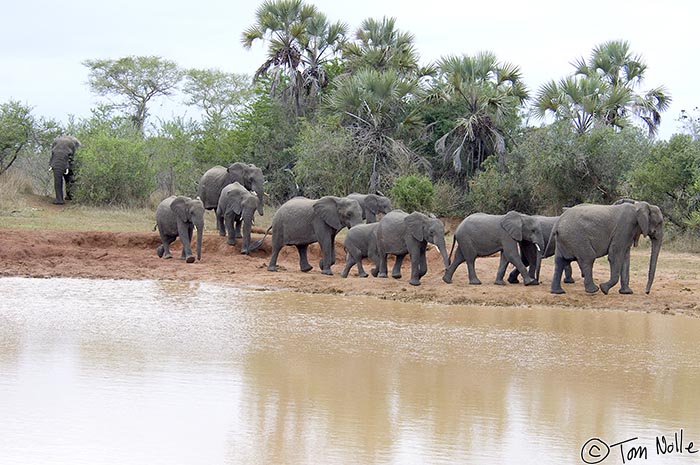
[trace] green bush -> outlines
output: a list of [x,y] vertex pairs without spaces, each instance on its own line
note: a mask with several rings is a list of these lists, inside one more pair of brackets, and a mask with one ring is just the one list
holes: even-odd
[[142,205],[146,203],[150,194],[155,188],[155,170],[152,164],[143,139],[136,137],[113,136],[103,131],[82,140],[83,145],[76,154],[76,201],[92,204],[123,205]]
[[504,214],[512,210],[519,211],[523,213],[533,213],[534,208],[531,202],[531,194],[528,186],[520,172],[520,168],[515,166],[515,162],[511,161],[509,170],[501,170],[495,157],[490,157],[484,163],[484,169],[469,181],[469,191],[466,196],[466,200],[468,213],[479,212],[494,214]]
[[407,212],[420,211],[429,211],[432,209],[434,196],[434,188],[430,179],[425,176],[408,175],[398,177],[390,191],[392,200],[395,207],[400,208]]

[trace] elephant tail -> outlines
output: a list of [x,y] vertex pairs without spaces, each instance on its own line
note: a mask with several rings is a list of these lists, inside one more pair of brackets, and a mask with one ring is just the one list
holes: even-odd
[[153,231],[155,232],[157,228],[157,222],[152,229],[152,231]]
[[457,242],[456,238],[457,237],[453,236],[453,240],[451,248],[449,255],[449,259],[450,263],[452,262],[453,254],[455,246]]
[[258,249],[262,244],[272,229],[271,225],[267,230],[263,238],[251,244],[249,248],[248,249],[249,252]]

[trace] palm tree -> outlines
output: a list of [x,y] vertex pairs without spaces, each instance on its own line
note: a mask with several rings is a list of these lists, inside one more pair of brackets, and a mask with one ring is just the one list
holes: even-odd
[[572,75],[561,80],[559,84],[551,82],[541,87],[536,100],[534,109],[536,116],[543,117],[550,112],[558,119],[570,119],[579,133],[587,132],[595,123],[606,124],[620,129],[630,124],[631,115],[638,118],[647,128],[650,135],[656,135],[661,121],[661,113],[670,107],[671,97],[664,87],[653,88],[641,94],[636,91],[643,81],[647,67],[640,55],[633,55],[630,50],[630,44],[626,41],[617,40],[605,42],[593,48],[590,59],[579,58],[572,63],[575,69]]
[[455,172],[460,173],[463,167],[463,152],[469,164],[467,171],[472,173],[480,169],[483,162],[490,154],[496,154],[503,164],[507,137],[507,127],[512,126],[518,117],[518,112],[529,96],[522,80],[519,68],[508,63],[500,63],[492,52],[481,52],[474,56],[444,56],[438,63],[438,76],[431,91],[431,100],[448,104],[455,108],[456,114],[452,127],[435,142],[435,151],[443,157],[443,161],[451,163]]
[[328,84],[323,71],[323,65],[339,51],[344,41],[347,27],[341,23],[330,24],[324,14],[318,11],[316,7],[305,3],[301,0],[265,0],[256,12],[256,23],[242,33],[242,45],[249,50],[256,40],[269,41],[268,58],[255,73],[254,80],[264,77],[270,78],[271,96],[277,96],[279,91],[284,100],[291,101],[297,114],[302,114],[305,106],[303,99],[305,88],[307,96],[318,97],[319,89]]

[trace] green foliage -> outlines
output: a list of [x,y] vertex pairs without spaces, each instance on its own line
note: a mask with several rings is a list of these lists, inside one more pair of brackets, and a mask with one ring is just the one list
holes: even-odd
[[16,101],[10,101],[7,103],[0,104],[0,175],[6,171],[17,159],[24,148],[28,146],[31,142],[34,131],[35,121],[31,112],[31,108]]
[[675,135],[668,141],[657,142],[642,164],[630,173],[631,193],[634,198],[645,200],[658,205],[669,220],[682,229],[688,227],[694,228],[697,224],[697,213],[700,208],[700,141],[694,141],[690,135]]
[[156,186],[166,196],[177,194],[195,197],[199,180],[203,172],[211,166],[200,164],[195,156],[196,145],[192,135],[197,131],[197,126],[192,120],[176,119],[169,122],[164,122],[156,136],[146,139],[147,152],[151,154],[152,166],[156,173]]
[[313,124],[308,123],[304,124],[292,152],[297,160],[293,173],[303,195],[312,198],[319,198],[325,195],[344,196],[352,192],[365,192],[368,188],[371,170],[371,159],[367,154],[363,155],[353,142],[352,135],[348,130],[341,128],[333,121],[326,121]]
[[401,208],[407,212],[420,211],[431,211],[435,192],[431,179],[425,176],[409,175],[397,178],[390,192],[393,205],[397,208]]
[[526,135],[515,151],[513,155],[524,160],[521,176],[524,182],[528,184],[533,197],[532,208],[539,212],[544,209],[558,211],[564,206],[569,206],[584,202],[601,203],[608,204],[627,194],[627,187],[624,183],[625,174],[641,160],[649,150],[649,142],[638,129],[630,128],[617,132],[609,127],[597,127],[589,133],[577,134],[565,123],[532,130]]
[[509,170],[501,169],[498,163],[493,157],[484,162],[484,169],[469,181],[469,191],[466,196],[467,213],[482,212],[492,214],[504,214],[512,210],[524,213],[534,213],[531,197],[530,186],[526,183],[521,173],[522,166],[516,166],[515,161],[509,161],[508,166]]
[[92,128],[79,136],[83,145],[76,154],[76,201],[92,204],[123,205],[143,205],[155,188],[154,176],[155,170],[148,152],[146,143],[136,131],[132,129],[131,134],[115,133],[105,128]]

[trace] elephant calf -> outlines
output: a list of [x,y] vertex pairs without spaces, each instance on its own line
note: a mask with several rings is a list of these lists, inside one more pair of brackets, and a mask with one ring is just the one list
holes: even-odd
[[222,190],[219,198],[216,212],[218,229],[221,236],[226,236],[228,232],[228,244],[235,245],[237,237],[242,237],[243,243],[241,250],[241,254],[249,254],[251,233],[255,212],[259,204],[259,200],[257,196],[249,191],[242,185],[237,182],[226,185]]
[[377,246],[380,261],[378,277],[387,278],[387,255],[392,254],[396,256],[396,261],[391,276],[397,279],[401,277],[401,266],[406,254],[410,254],[411,266],[411,277],[408,283],[415,286],[420,285],[420,279],[427,273],[427,266],[426,251],[428,242],[435,244],[438,248],[443,258],[445,268],[449,268],[449,257],[446,251],[444,226],[441,221],[418,212],[409,214],[401,210],[393,210],[382,218],[378,223],[376,232]]
[[362,209],[363,217],[367,223],[374,223],[378,221],[377,215],[380,214],[384,215],[388,213],[392,210],[392,207],[390,199],[378,193],[376,194],[367,194],[351,193],[346,197],[358,201]]
[[156,250],[159,257],[168,259],[172,257],[168,246],[179,236],[183,247],[181,258],[192,264],[195,260],[190,247],[194,227],[197,227],[197,259],[201,261],[201,248],[204,229],[204,205],[199,199],[193,199],[183,196],[172,196],[163,200],[156,209],[156,226],[159,231],[162,243]]
[[344,245],[347,255],[345,268],[341,274],[343,278],[347,277],[351,268],[357,263],[358,273],[360,277],[367,277],[368,275],[364,270],[362,264],[362,259],[368,257],[373,261],[375,266],[371,271],[372,275],[376,277],[378,273],[378,266],[380,262],[377,247],[376,234],[376,230],[378,223],[371,223],[358,225],[349,230],[344,241]]

